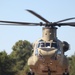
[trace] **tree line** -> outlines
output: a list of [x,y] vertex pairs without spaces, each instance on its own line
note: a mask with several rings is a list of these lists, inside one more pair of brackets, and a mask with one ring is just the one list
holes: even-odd
[[[24,40],[20,40],[13,45],[11,54],[8,55],[6,52],[7,51],[1,51],[0,54],[0,75],[26,75],[26,73],[29,69],[28,64],[27,66],[27,61],[30,56],[31,56],[32,52],[32,44],[28,41],[26,40],[22,41]],[[70,66],[70,75],[74,75],[75,73],[75,54],[70,57],[68,58],[73,60],[69,60]]]
[[27,63],[28,58],[31,56],[32,52],[32,47],[31,43],[25,40],[24,41],[20,40],[19,41],[15,43],[15,44],[12,48],[13,52],[12,50],[11,54],[8,55],[5,51],[0,52],[0,75],[25,75],[26,72],[28,68]]

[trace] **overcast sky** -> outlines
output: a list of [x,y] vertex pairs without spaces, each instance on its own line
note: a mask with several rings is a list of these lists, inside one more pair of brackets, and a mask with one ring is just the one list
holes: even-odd
[[[4,20],[17,21],[32,22],[42,22],[42,21],[33,15],[26,11],[26,9],[30,9],[33,10],[44,17],[45,18],[51,22],[53,22],[67,18],[74,17],[75,17],[75,0],[0,0],[0,20]],[[32,43],[39,38],[43,37],[42,36],[42,27],[38,26],[40,27],[36,26],[37,27],[32,26],[34,27],[18,26],[19,27],[15,26],[2,26],[1,24],[0,29],[0,51],[1,51],[5,50],[9,55],[12,51],[12,46],[19,40],[27,40],[31,42]],[[59,29],[58,27],[58,31],[57,35],[58,39],[60,39],[62,41],[67,41],[70,45],[70,49],[67,53],[66,51],[66,55],[71,56],[73,53],[74,55],[75,49],[75,28],[73,27],[60,27]],[[75,23],[75,20],[71,20],[74,21]]]

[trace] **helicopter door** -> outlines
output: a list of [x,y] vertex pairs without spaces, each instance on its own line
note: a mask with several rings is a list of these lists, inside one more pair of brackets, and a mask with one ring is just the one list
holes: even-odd
[[44,42],[40,42],[36,45],[35,50],[35,55],[36,55],[40,54],[38,52],[38,48],[44,48],[45,47],[45,43]]

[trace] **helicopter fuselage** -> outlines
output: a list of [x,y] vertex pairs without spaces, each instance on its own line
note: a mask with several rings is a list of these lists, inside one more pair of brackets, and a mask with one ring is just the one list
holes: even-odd
[[43,75],[46,74],[44,75],[48,74],[48,70],[49,68],[52,75],[56,74],[59,75],[59,74],[62,75],[62,74],[66,68],[67,70],[68,68],[68,61],[66,56],[64,54],[63,49],[62,45],[63,46],[61,41],[60,40],[56,40],[59,42],[52,41],[52,40],[48,42],[45,42],[41,40],[40,39],[38,43],[38,41],[34,43],[36,44],[33,45],[35,45],[33,54],[32,55],[29,59],[28,62],[28,64],[33,71],[37,74]]
[[[63,42],[62,42],[56,38],[56,33],[55,35],[56,29],[57,28],[53,28],[51,31],[50,28],[44,28],[44,32],[43,30],[44,34],[43,32],[43,37],[35,42],[33,45],[33,50],[34,50],[32,55],[28,60],[28,64],[30,67],[36,74],[41,75],[47,75],[50,71],[51,75],[56,75],[54,74],[58,75],[60,75],[58,74],[62,75],[66,68],[67,70],[68,68],[68,60],[66,56],[64,54],[63,46]],[[55,34],[52,34],[53,32]],[[52,30],[52,33],[51,32]]]

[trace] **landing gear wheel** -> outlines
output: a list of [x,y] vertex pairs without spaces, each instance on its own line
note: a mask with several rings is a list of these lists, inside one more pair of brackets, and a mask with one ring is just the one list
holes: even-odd
[[48,75],[51,75],[51,72],[49,68],[48,71]]
[[61,75],[69,75],[69,73],[64,73]]

